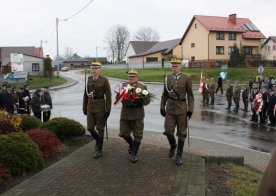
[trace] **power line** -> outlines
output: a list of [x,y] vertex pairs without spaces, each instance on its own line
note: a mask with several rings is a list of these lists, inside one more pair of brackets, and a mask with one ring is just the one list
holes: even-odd
[[82,8],[77,12],[74,14],[66,18],[65,20],[67,20],[72,18],[81,12],[93,2],[95,0],[92,0],[89,2]]
[[47,29],[51,26],[55,24],[55,22],[52,22],[52,23],[37,31],[33,33],[22,38],[12,42],[7,43],[4,45],[14,44],[15,43],[20,42],[29,38]]

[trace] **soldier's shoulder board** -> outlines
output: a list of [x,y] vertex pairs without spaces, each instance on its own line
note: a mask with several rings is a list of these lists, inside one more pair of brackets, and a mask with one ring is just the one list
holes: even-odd
[[184,76],[190,77],[190,75],[186,73],[182,73],[182,72],[180,73]]

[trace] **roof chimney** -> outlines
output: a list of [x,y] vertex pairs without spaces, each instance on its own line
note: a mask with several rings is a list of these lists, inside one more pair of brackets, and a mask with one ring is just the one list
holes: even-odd
[[233,14],[229,15],[229,20],[231,23],[236,24],[236,14]]

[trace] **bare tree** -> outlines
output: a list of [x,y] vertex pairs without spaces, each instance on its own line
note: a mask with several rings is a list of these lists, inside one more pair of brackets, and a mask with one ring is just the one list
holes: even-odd
[[128,30],[125,26],[120,25],[116,25],[112,27],[111,27],[106,36],[105,41],[107,45],[107,50],[108,52],[111,56],[114,62],[116,56],[117,63],[118,62],[122,62],[126,51],[127,45],[129,41],[130,34]]
[[160,40],[160,36],[158,32],[155,30],[149,27],[142,27],[135,33],[134,38],[134,40],[139,41],[158,41]]
[[73,49],[69,47],[65,47],[64,51],[64,55],[63,55],[65,59],[67,59],[73,56]]

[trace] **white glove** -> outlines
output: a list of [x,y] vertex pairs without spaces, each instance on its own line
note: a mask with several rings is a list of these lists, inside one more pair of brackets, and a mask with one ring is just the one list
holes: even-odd
[[27,101],[29,101],[29,96],[27,96],[22,99],[26,102]]

